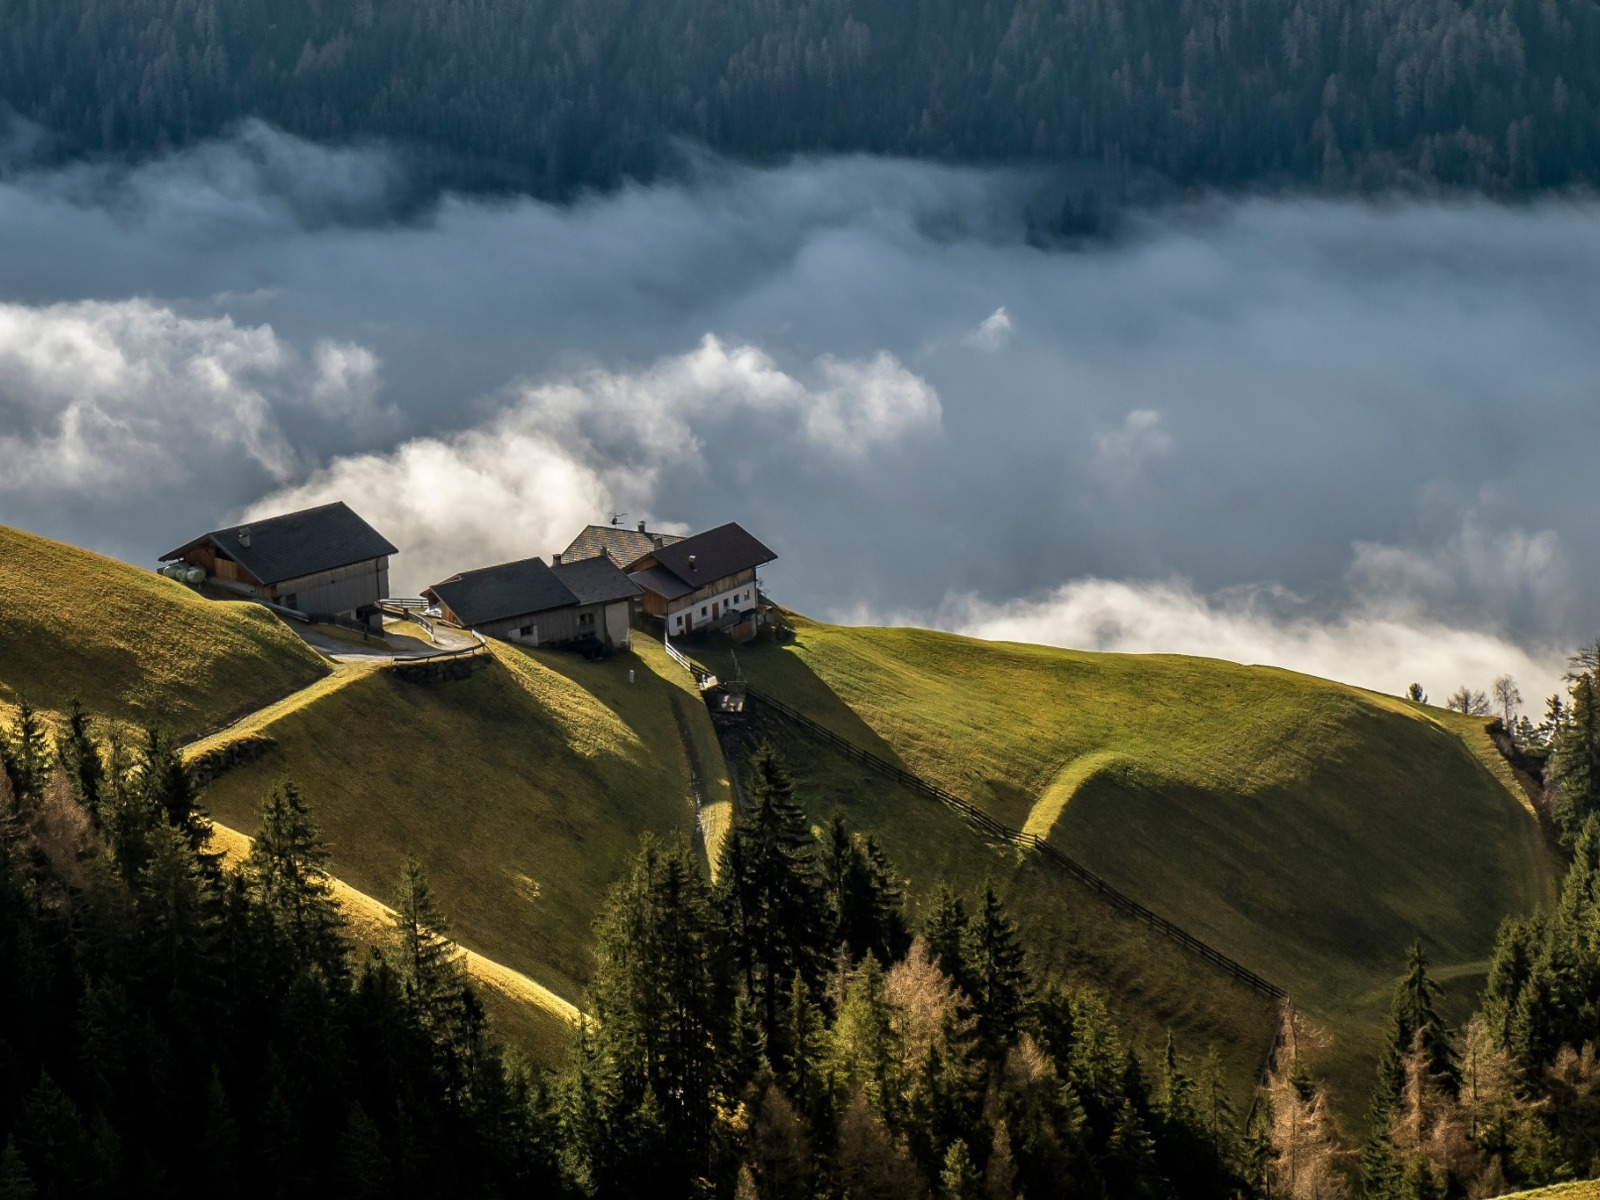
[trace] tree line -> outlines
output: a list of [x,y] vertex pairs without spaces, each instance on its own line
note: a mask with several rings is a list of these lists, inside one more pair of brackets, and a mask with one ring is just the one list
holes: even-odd
[[875,841],[836,819],[813,831],[778,756],[762,749],[749,764],[749,801],[725,840],[714,884],[689,846],[646,839],[596,919],[595,969],[567,1066],[534,1072],[495,1041],[418,862],[407,862],[393,904],[397,916],[382,943],[359,954],[326,876],[327,854],[298,788],[283,782],[265,797],[249,857],[230,865],[209,850],[209,825],[176,746],[159,732],[133,740],[98,726],[76,706],[53,732],[26,707],[0,739],[0,1197],[282,1196],[334,1189],[353,1196],[846,1197],[1225,1197],[1261,1195],[1274,1153],[1264,1136],[1245,1133],[1215,1053],[1193,1065],[1171,1046],[1147,1063],[1123,1040],[1098,994],[1034,976],[1016,928],[992,886],[966,897],[942,889],[914,932],[899,879]]
[[453,186],[526,188],[548,197],[658,174],[673,161],[672,138],[690,138],[730,156],[761,159],[802,152],[868,152],[967,162],[1086,161],[1155,172],[1184,186],[1311,185],[1339,190],[1439,184],[1517,193],[1600,180],[1600,12],[1585,0],[1054,0],[914,0],[698,1],[633,5],[613,0],[89,0],[0,0],[0,102],[53,132],[65,152],[151,152],[213,136],[252,116],[313,139],[385,138],[418,149],[425,168]]

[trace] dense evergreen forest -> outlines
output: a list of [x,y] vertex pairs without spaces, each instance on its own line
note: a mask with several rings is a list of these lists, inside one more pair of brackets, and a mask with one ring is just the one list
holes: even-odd
[[328,853],[295,786],[283,782],[264,798],[251,854],[231,865],[208,852],[209,826],[193,781],[169,739],[100,729],[77,708],[53,730],[25,707],[0,737],[0,1198],[364,1195],[777,1200],[1342,1200],[1451,1200],[1600,1172],[1600,645],[1575,656],[1567,698],[1550,700],[1545,723],[1517,725],[1522,752],[1545,757],[1548,821],[1572,857],[1556,910],[1504,922],[1477,1013],[1459,1029],[1446,1024],[1420,943],[1397,984],[1365,1128],[1338,1129],[1322,1084],[1296,1054],[1309,1029],[1289,1010],[1265,1085],[1245,1111],[1212,1054],[1128,1046],[1098,995],[1038,972],[995,890],[930,896],[914,925],[895,870],[876,842],[834,819],[812,828],[785,765],[770,747],[757,747],[745,763],[747,802],[723,842],[714,883],[689,845],[646,840],[611,892],[595,927],[595,968],[566,1067],[533,1072],[496,1043],[417,861],[401,871],[388,935],[358,952],[323,871]]
[[148,152],[213,136],[252,116],[316,140],[376,136],[415,148],[440,179],[458,186],[526,188],[547,196],[658,174],[672,159],[672,138],[686,137],[730,156],[760,158],[809,151],[864,151],[959,161],[1086,161],[1155,172],[1181,185],[1301,185],[1346,189],[1435,183],[1515,193],[1600,179],[1600,9],[1588,0],[752,0],[641,4],[600,0],[0,0],[0,101],[55,134],[60,152]]

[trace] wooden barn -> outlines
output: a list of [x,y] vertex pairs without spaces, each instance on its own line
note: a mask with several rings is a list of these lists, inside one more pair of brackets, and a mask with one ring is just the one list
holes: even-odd
[[607,556],[548,566],[537,557],[464,572],[424,589],[423,596],[437,606],[444,620],[486,635],[531,645],[549,645],[591,639],[619,650],[631,646],[630,607],[641,591]]
[[381,624],[377,603],[388,596],[389,558],[399,551],[342,501],[208,532],[162,556],[161,562],[180,562],[203,569],[211,585],[311,615],[344,617]]
[[778,556],[736,523],[732,523],[656,548],[633,564],[628,575],[641,589],[643,610],[663,620],[669,637],[697,630],[736,627],[753,635],[759,620],[757,568],[775,560]]

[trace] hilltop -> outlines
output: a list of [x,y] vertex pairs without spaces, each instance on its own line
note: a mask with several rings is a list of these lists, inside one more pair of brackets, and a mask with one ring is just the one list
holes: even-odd
[[[1480,983],[1501,917],[1528,911],[1551,896],[1556,869],[1533,813],[1477,720],[1278,669],[1170,655],[1118,655],[989,642],[923,630],[836,627],[796,618],[793,644],[738,652],[738,664],[756,689],[770,692],[840,735],[967,799],[1000,821],[1038,834],[1121,889],[1281,986],[1331,1037],[1319,1053],[1347,1106],[1358,1109],[1370,1084],[1369,1061],[1406,946],[1420,936],[1462,1012]],[[867,776],[858,787],[880,807],[856,810],[900,862],[934,851],[940,863],[1007,860],[931,800],[909,793],[884,808],[890,784]],[[1020,902],[1039,931],[1086,926],[1085,909],[1062,880]],[[1176,946],[1151,946],[1150,974],[1175,970]],[[797,747],[815,744],[778,722],[765,727]],[[734,670],[725,654],[706,652],[701,660],[720,675]],[[835,770],[862,774],[841,757]]]
[[[749,680],[850,740],[973,802],[1002,823],[1036,833],[1137,899],[1286,989],[1331,1039],[1318,1052],[1346,1106],[1359,1106],[1390,983],[1412,938],[1422,937],[1462,1012],[1479,983],[1499,920],[1548,898],[1554,869],[1532,815],[1480,722],[1284,671],[1194,658],[1092,654],[904,629],[845,629],[795,618],[796,641],[738,651]],[[202,801],[227,830],[251,831],[260,797],[283,776],[299,781],[332,848],[334,873],[354,891],[385,900],[407,851],[423,856],[461,944],[529,979],[563,1003],[580,1004],[592,969],[591,921],[644,832],[689,838],[709,867],[731,811],[731,790],[710,720],[689,679],[648,636],[606,662],[494,642],[489,666],[460,680],[419,684],[372,663],[332,668],[258,606],[206,601],[166,579],[59,544],[0,529],[0,697],[59,711],[74,694],[103,717],[140,722],[156,714],[193,735],[192,758],[250,743],[207,788]],[[953,813],[769,715],[759,727],[786,750],[815,824],[841,809],[855,827],[875,833],[905,881],[914,915],[941,881],[971,893],[989,878],[1001,886],[1041,966],[1105,990],[1130,1037],[1155,1052],[1171,1030],[1190,1054],[1216,1046],[1241,1094],[1252,1080],[1276,1023],[1276,1004],[1126,914],[1040,856],[982,836]],[[547,1012],[526,1021],[541,1058],[558,1052]],[[725,676],[733,664],[708,644],[702,661]]]
[[312,683],[328,673],[328,663],[264,609],[252,604],[209,602],[178,582],[84,550],[0,525],[0,702],[12,706],[25,701],[43,710],[63,711],[75,695],[92,712],[139,724],[160,723],[181,737],[212,728]]

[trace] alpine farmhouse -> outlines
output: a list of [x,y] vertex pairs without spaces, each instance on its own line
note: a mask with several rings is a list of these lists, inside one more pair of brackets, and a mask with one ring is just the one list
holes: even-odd
[[389,596],[389,558],[399,551],[343,502],[338,502],[208,532],[162,556],[160,562],[182,564],[205,571],[205,582],[220,589],[312,616],[333,616],[356,620],[381,628],[382,617],[377,604]]

